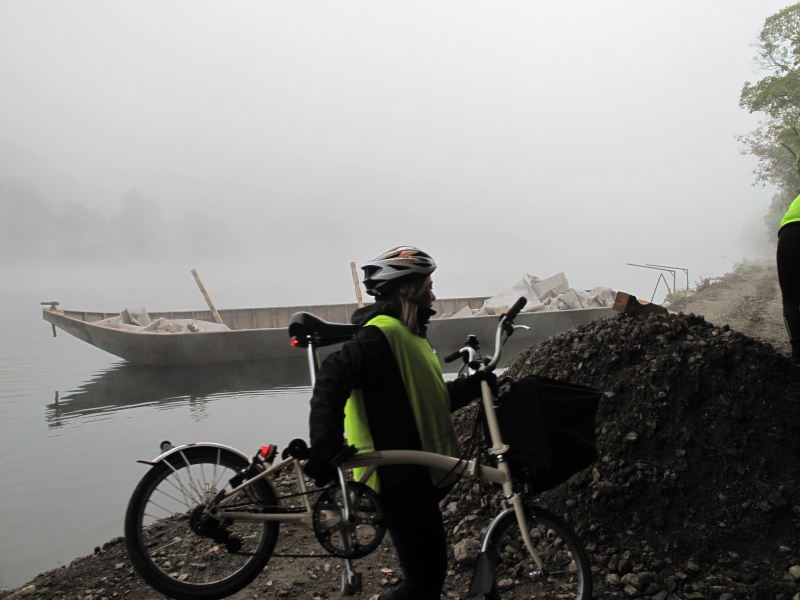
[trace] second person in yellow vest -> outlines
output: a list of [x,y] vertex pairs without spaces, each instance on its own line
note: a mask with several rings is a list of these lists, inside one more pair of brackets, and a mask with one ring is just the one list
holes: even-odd
[[782,295],[783,312],[784,320],[792,350],[792,357],[795,361],[800,362],[800,195],[791,204],[781,221],[778,235],[777,254],[777,272]]

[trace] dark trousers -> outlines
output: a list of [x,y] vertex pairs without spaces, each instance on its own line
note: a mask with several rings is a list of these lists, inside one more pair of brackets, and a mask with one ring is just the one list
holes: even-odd
[[446,576],[447,560],[446,538],[439,503],[443,494],[431,492],[430,482],[416,486],[412,485],[384,488],[379,496],[385,515],[385,522],[397,552],[404,577],[404,583],[388,597],[393,600],[439,600]]
[[794,358],[800,359],[800,221],[785,225],[779,232],[777,248],[777,266],[778,278],[782,296],[784,320],[791,343]]

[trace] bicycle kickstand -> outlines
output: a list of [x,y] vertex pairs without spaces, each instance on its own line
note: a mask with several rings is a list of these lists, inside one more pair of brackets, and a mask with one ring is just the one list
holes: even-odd
[[[341,585],[341,591],[344,596],[352,596],[362,591],[362,579],[361,574],[356,572],[353,568],[352,560],[349,558],[344,558],[345,570],[342,574]],[[340,463],[337,468],[338,479],[342,491],[343,511],[342,519],[348,523],[354,519],[354,508],[351,503],[347,480],[343,469]],[[345,546],[349,546],[350,542],[347,532],[345,533],[344,542]]]
[[341,591],[344,596],[351,596],[360,593],[362,590],[362,578],[361,574],[354,571],[351,559],[343,559],[345,564],[345,571],[342,575],[341,582]]

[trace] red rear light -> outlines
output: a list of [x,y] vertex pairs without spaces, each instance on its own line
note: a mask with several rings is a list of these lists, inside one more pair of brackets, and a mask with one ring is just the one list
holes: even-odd
[[271,465],[277,452],[277,446],[273,444],[268,444],[261,447],[259,453],[260,457]]

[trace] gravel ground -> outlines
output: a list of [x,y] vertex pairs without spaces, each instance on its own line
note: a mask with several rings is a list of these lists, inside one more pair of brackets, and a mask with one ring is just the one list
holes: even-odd
[[[507,372],[513,379],[534,373],[596,387],[606,392],[597,415],[597,439],[601,460],[537,500],[568,519],[582,537],[592,559],[596,597],[666,600],[800,600],[800,368],[789,360],[774,266],[749,264],[671,308],[676,314],[635,318],[622,315],[575,328],[525,351]],[[23,598],[98,600],[102,598],[164,598],[150,589],[130,567],[123,540],[117,538],[63,568],[44,573],[18,589],[0,591],[0,599]],[[231,598],[338,598],[341,561],[322,555],[317,558],[274,558],[255,582]],[[462,480],[441,504],[453,546],[476,539],[499,500],[494,488]],[[375,600],[403,578],[388,539],[370,556],[356,562],[365,582],[361,597]],[[283,527],[277,552],[321,555],[320,547],[309,531]],[[445,597],[464,598],[470,582],[471,568],[452,561]],[[468,443],[475,412],[473,405],[455,414],[459,435]]]

